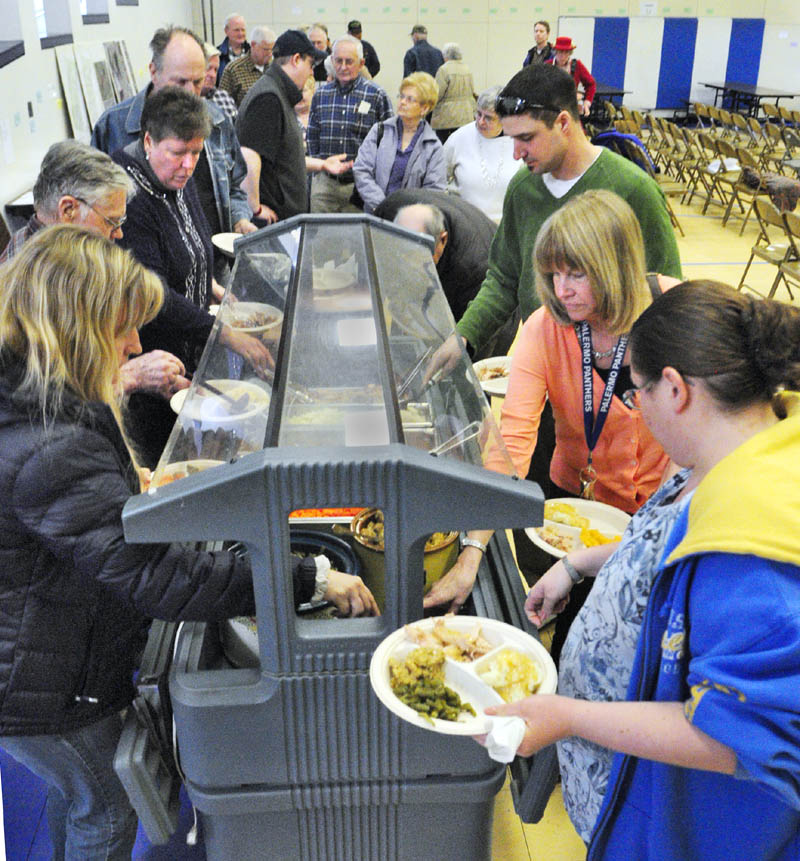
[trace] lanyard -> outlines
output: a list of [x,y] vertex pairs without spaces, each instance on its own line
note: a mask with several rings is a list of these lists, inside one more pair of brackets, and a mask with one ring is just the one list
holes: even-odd
[[581,471],[581,495],[587,498],[594,498],[593,489],[597,476],[592,464],[592,453],[602,432],[610,407],[616,382],[622,365],[628,342],[628,334],[621,335],[617,342],[613,355],[612,363],[596,418],[594,414],[593,387],[592,345],[590,325],[585,321],[576,325],[581,346],[582,354],[583,410],[585,439],[589,451],[586,469]]

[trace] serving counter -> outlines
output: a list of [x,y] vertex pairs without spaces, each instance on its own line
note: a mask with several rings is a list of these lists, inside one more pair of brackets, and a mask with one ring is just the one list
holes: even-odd
[[[118,753],[118,769],[154,843],[168,838],[175,793],[166,742],[153,746],[171,701],[183,781],[201,819],[208,858],[401,859],[418,855],[448,859],[489,858],[493,800],[506,772],[471,740],[440,736],[404,723],[383,707],[371,691],[367,670],[374,648],[393,630],[422,616],[422,595],[430,580],[424,549],[432,533],[541,524],[544,503],[539,488],[512,475],[483,469],[487,451],[505,452],[491,412],[467,357],[447,373],[433,373],[432,355],[455,328],[425,238],[369,216],[301,216],[238,240],[231,284],[149,491],[129,501],[123,516],[127,540],[140,542],[181,541],[236,543],[251,559],[256,605],[253,664],[236,666],[225,648],[225,624],[184,624],[172,642],[168,627],[156,626],[138,712],[147,717],[129,723]],[[295,609],[289,570],[294,512],[302,508],[375,508],[383,512],[382,616],[345,619]],[[494,539],[466,611],[522,625],[523,587],[504,538]],[[225,322],[268,344],[275,358],[275,371],[258,374],[225,348],[219,335]]]

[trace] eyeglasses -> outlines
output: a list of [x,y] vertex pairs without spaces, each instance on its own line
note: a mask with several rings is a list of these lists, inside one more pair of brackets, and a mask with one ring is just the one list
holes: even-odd
[[407,94],[399,93],[396,98],[398,102],[402,101],[406,101],[412,104],[419,104],[420,100],[413,96]]
[[95,206],[84,199],[74,195],[72,196],[81,203],[87,206],[91,209],[110,227],[112,231],[122,230],[121,229],[127,220],[127,215],[123,215],[120,219],[116,220],[110,218],[98,210]]
[[476,110],[474,114],[476,121],[483,121],[487,123],[491,123],[499,119],[496,113]]
[[559,114],[562,109],[553,105],[530,102],[527,99],[514,97],[501,97],[497,98],[495,105],[497,114],[501,116],[513,116],[526,111],[535,110],[541,110],[550,111]]
[[642,391],[649,392],[655,386],[658,381],[651,380],[639,387],[634,387],[627,390],[620,396],[623,403],[628,409],[635,410],[641,409],[641,404],[640,399]]

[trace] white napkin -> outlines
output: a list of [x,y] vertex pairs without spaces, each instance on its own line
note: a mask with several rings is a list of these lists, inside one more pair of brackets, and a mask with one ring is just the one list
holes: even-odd
[[501,716],[486,717],[489,728],[484,744],[491,758],[498,762],[509,763],[514,759],[517,750],[524,736],[526,725],[522,718],[514,716],[505,717]]

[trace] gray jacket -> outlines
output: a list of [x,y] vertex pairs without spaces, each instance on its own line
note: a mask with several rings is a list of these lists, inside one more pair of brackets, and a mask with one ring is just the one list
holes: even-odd
[[[252,220],[252,211],[247,200],[247,195],[241,184],[247,173],[247,167],[232,123],[218,106],[210,102],[206,102],[212,122],[212,131],[204,146],[210,169],[219,221],[223,232],[230,232],[239,220]],[[91,144],[109,155],[139,139],[141,131],[141,117],[145,101],[153,85],[148,85],[136,95],[110,108],[103,113],[93,129]]]
[[[371,213],[385,198],[392,167],[396,157],[398,141],[398,124],[403,121],[396,116],[373,125],[360,147],[353,168],[356,187],[364,203],[364,212]],[[402,184],[402,188],[426,188],[446,190],[446,165],[442,146],[436,134],[424,120],[424,127],[408,162]],[[383,130],[378,146],[378,130],[381,125]]]

